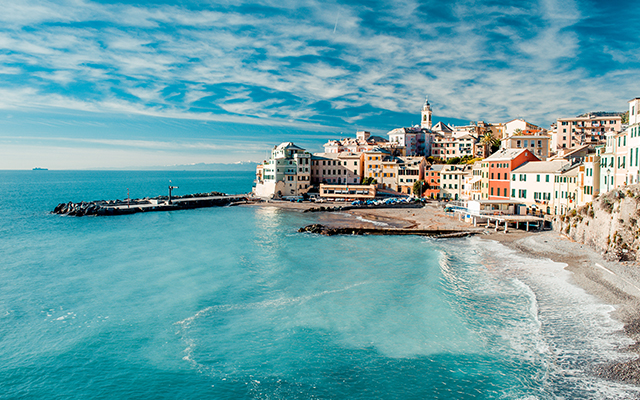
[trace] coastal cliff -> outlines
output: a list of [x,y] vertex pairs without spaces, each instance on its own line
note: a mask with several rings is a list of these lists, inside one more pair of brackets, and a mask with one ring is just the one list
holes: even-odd
[[640,185],[633,185],[608,192],[601,195],[592,202],[576,210],[572,210],[566,215],[557,216],[553,222],[554,229],[566,235],[576,241],[587,245],[599,252],[607,259],[618,261],[637,261],[640,256],[640,212],[639,208],[640,202]]

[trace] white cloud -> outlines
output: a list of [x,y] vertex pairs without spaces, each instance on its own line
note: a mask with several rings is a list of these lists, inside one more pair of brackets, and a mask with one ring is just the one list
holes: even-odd
[[[17,94],[15,101],[0,100],[0,108],[58,107],[97,112],[117,112],[175,118],[306,126],[308,117],[317,113],[309,106],[319,101],[329,101],[349,123],[365,116],[347,115],[349,108],[369,106],[383,110],[417,113],[425,94],[429,94],[437,115],[501,121],[518,115],[544,123],[554,120],[559,113],[570,114],[604,104],[600,108],[620,108],[632,94],[625,82],[638,73],[638,63],[593,77],[586,69],[568,68],[563,62],[579,55],[579,36],[570,28],[583,18],[577,2],[543,0],[535,7],[486,6],[477,2],[459,2],[451,11],[451,22],[444,19],[433,22],[419,13],[418,1],[402,0],[377,11],[380,23],[397,25],[398,30],[381,30],[359,17],[364,7],[313,1],[304,2],[305,20],[294,10],[302,4],[292,0],[259,2],[284,11],[271,17],[210,10],[194,11],[183,7],[160,5],[148,7],[119,4],[110,5],[78,0],[54,5],[48,2],[2,2],[0,46],[8,51],[0,60],[0,74],[28,74],[42,79],[11,83],[2,90]],[[275,99],[256,98],[246,89],[224,97],[215,91],[216,85],[256,86],[278,95]],[[233,115],[187,111],[194,102],[209,96],[217,98],[214,103]],[[55,85],[65,86],[72,82],[86,84],[88,93],[68,94],[57,93]],[[181,101],[164,94],[162,89],[178,83],[187,88]],[[605,47],[616,61],[638,60],[638,54]],[[106,24],[111,27],[99,29],[72,23],[84,21]],[[130,93],[140,101],[120,99],[116,92]],[[502,24],[505,17],[523,22],[521,26]],[[591,87],[618,88],[604,94]],[[281,100],[286,97],[297,99],[292,103]],[[61,24],[38,25],[47,21]],[[244,2],[228,2],[236,7]],[[534,16],[539,25],[529,23]]]

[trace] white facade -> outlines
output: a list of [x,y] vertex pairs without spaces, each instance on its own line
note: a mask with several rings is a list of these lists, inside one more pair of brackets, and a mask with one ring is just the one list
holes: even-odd
[[274,198],[293,196],[299,196],[307,192],[310,186],[311,166],[310,160],[312,156],[304,150],[290,142],[287,142],[273,148],[270,160],[265,161],[262,166],[262,179],[256,182],[255,193],[258,197]]
[[554,212],[555,190],[556,180],[555,175],[569,162],[565,160],[556,160],[554,161],[534,161],[525,163],[512,171],[510,186],[511,190],[510,197],[511,201],[518,201],[523,203],[532,210],[539,210],[545,213],[550,214]]
[[427,96],[424,103],[421,114],[421,128],[426,129],[431,129],[432,125],[432,114],[431,107],[428,101],[428,96]]
[[626,131],[628,142],[628,151],[629,157],[628,170],[629,184],[636,184],[640,183],[640,122],[640,98],[636,98],[629,101],[629,125]]

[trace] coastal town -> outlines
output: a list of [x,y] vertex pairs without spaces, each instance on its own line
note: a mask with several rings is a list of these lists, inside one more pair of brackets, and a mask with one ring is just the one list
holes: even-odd
[[354,137],[328,140],[322,152],[312,153],[288,141],[274,147],[270,158],[257,166],[254,195],[270,199],[290,199],[314,197],[342,201],[353,201],[400,196],[449,201],[453,204],[462,204],[498,214],[511,214],[544,218],[565,214],[591,202],[599,195],[624,186],[638,183],[640,179],[640,96],[628,101],[628,112],[587,112],[574,117],[559,116],[548,130],[519,118],[502,123],[474,122],[464,126],[451,126],[441,122],[432,125],[432,109],[427,97],[422,108],[420,125],[393,129],[384,137],[373,135],[367,131],[358,131]]

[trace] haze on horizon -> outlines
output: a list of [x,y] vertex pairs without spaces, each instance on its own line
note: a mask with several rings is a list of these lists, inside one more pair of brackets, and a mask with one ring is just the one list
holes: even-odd
[[640,14],[632,1],[465,1],[448,4],[438,1],[257,1],[144,1],[130,2],[71,0],[55,2],[27,0],[18,2],[0,0],[0,160],[0,169],[30,169],[38,165],[52,169],[83,169],[245,161],[261,161],[274,145],[287,140],[317,152],[328,138],[351,136],[361,128],[381,135],[394,128],[419,123],[420,108],[427,94],[434,109],[434,120],[462,124],[474,119],[501,123],[520,116],[545,128],[560,116],[572,116],[588,111],[624,111],[628,100],[640,94],[636,81],[640,75]]

